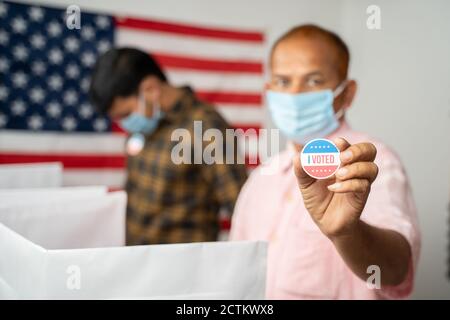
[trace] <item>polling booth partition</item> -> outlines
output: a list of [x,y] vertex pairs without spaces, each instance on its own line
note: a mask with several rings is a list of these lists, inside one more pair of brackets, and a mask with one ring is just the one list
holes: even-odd
[[0,299],[264,299],[267,247],[265,242],[224,242],[159,245],[125,246],[125,223],[126,195],[124,191],[108,192],[106,187],[101,186],[46,188],[0,189]]

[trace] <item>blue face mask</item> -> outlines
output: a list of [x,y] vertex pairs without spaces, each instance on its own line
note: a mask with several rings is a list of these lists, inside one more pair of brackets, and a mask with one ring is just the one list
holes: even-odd
[[144,97],[141,93],[139,97],[139,102],[138,111],[132,113],[128,116],[120,121],[121,127],[131,134],[138,134],[138,133],[147,135],[153,132],[157,127],[159,122],[162,117],[162,113],[160,110],[159,104],[154,104],[154,108],[152,117],[145,117],[145,106],[146,106]]
[[339,127],[339,118],[343,116],[344,111],[342,108],[338,113],[334,114],[333,104],[334,98],[338,96],[344,89],[347,83],[345,80],[334,91],[328,90],[295,94],[290,94],[271,91],[267,91],[266,96],[269,109],[274,123],[286,137],[298,143],[303,144],[312,139],[325,137],[334,131]]

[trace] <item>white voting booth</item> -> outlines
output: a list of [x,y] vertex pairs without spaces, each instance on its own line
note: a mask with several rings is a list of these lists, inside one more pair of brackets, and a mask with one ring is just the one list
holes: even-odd
[[34,184],[21,184],[26,189],[0,189],[0,299],[264,299],[267,245],[262,242],[226,242],[136,246],[125,247],[125,222],[126,192],[107,192],[106,187],[70,187],[58,188],[54,185],[44,185],[39,188]]

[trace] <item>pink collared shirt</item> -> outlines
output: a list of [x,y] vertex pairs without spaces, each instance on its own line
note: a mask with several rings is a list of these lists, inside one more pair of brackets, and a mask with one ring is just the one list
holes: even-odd
[[372,186],[369,198],[361,217],[365,222],[375,226],[396,231],[405,237],[411,246],[412,254],[408,275],[402,284],[394,287],[381,287],[381,289],[370,289],[366,282],[357,277],[346,265],[329,239],[323,235],[311,218],[304,206],[292,166],[293,149],[288,149],[265,164],[255,169],[242,189],[235,208],[230,236],[231,240],[263,240],[269,242],[267,268],[266,299],[360,299],[405,298],[411,293],[420,249],[420,237],[415,206],[406,174],[398,157],[384,144],[362,133],[354,131],[344,122],[339,129],[327,138],[344,137],[352,144],[360,142],[372,142],[377,148],[376,164],[379,168],[379,174]]

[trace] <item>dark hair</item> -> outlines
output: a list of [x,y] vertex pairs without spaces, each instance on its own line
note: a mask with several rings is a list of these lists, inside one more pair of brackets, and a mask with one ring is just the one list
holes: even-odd
[[167,79],[160,67],[150,54],[133,48],[113,48],[100,56],[95,65],[91,76],[91,80],[89,92],[89,97],[92,103],[100,113],[107,113],[116,97],[125,97],[137,94],[140,83],[145,77],[150,75],[156,77],[162,81],[167,83]]
[[337,70],[339,74],[343,81],[347,77],[348,69],[350,61],[350,53],[348,48],[344,41],[335,33],[331,31],[325,29],[319,26],[311,24],[306,24],[297,26],[291,29],[285,33],[278,39],[277,39],[272,47],[270,55],[270,64],[272,59],[273,53],[278,45],[283,41],[292,37],[298,36],[302,36],[312,38],[322,38],[333,46],[336,50],[339,61],[338,60]]

